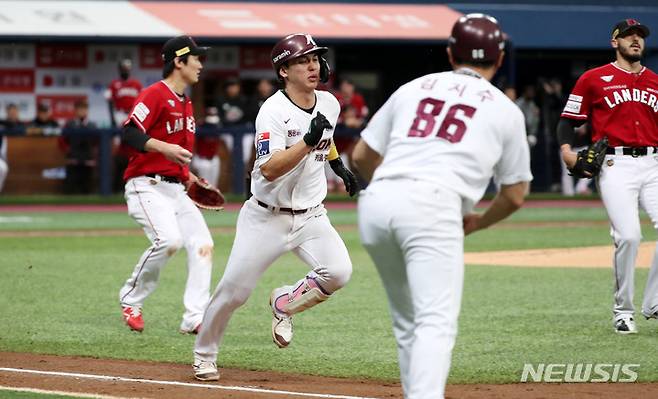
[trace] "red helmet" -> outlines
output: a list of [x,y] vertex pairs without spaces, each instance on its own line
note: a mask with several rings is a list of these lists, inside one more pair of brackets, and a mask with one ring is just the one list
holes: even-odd
[[449,42],[449,47],[453,56],[457,61],[469,63],[495,62],[504,48],[504,35],[496,19],[486,14],[475,13],[462,16],[453,26]]
[[[292,59],[305,55],[313,53],[317,53],[321,55],[327,52],[329,48],[318,46],[310,34],[296,33],[287,36],[280,40],[273,48],[271,54],[271,61],[277,78],[280,79],[279,70],[285,63]],[[326,82],[323,78],[328,79],[328,64],[324,58],[320,56],[321,71],[320,75],[321,81]]]

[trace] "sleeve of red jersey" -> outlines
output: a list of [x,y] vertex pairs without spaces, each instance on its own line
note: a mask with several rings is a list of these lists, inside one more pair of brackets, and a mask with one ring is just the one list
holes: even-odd
[[562,113],[561,112],[561,117],[578,120],[586,120],[589,114],[591,101],[590,96],[589,84],[590,80],[589,78],[590,74],[585,73],[579,78],[570,95],[569,96]]
[[130,113],[129,117],[123,125],[133,122],[137,126],[145,133],[151,128],[157,119],[162,108],[162,104],[164,100],[160,98],[157,91],[153,90],[148,90],[140,93]]

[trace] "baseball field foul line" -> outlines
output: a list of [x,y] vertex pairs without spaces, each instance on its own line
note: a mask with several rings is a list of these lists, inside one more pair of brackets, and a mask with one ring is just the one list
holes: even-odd
[[234,386],[226,386],[211,384],[185,383],[181,382],[127,378],[123,377],[61,372],[23,369],[7,368],[1,367],[0,371],[19,373],[43,375],[69,377],[88,379],[129,382],[134,382],[161,385],[167,385],[185,387],[194,387],[208,389],[214,389],[260,393],[274,394],[279,395],[311,397],[316,398],[339,399],[375,399],[377,398],[342,395],[312,393],[296,392]]
[[131,399],[128,398],[113,396],[93,394],[78,393],[72,392],[49,390],[45,390],[33,388],[16,387],[4,386],[0,386],[0,390],[33,393],[48,395],[55,395],[71,397],[93,399]]

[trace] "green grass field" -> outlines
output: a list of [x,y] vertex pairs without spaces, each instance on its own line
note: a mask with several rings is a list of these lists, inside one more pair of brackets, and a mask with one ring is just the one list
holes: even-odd
[[[11,351],[191,363],[193,338],[177,333],[182,311],[182,293],[186,274],[184,254],[177,254],[164,270],[158,290],[144,304],[146,328],[143,334],[132,333],[122,324],[117,292],[148,243],[133,221],[124,213],[2,213],[0,207],[0,231],[58,230],[50,236],[0,237],[3,256],[0,260],[0,351]],[[507,383],[519,381],[524,363],[639,363],[639,381],[658,381],[657,322],[638,320],[639,335],[627,337],[614,335],[611,322],[612,269],[525,268],[467,265],[459,334],[454,351],[450,383]],[[296,316],[295,342],[287,350],[279,350],[271,343],[268,298],[271,288],[297,280],[308,270],[295,256],[284,256],[266,272],[248,303],[233,316],[219,357],[220,366],[264,370],[274,370],[321,375],[396,380],[398,376],[396,353],[384,292],[372,262],[359,243],[355,211],[329,211],[348,247],[355,268],[350,284],[322,306]],[[521,210],[502,226],[474,234],[466,239],[466,251],[611,245],[607,224],[591,224],[566,228],[558,222],[606,221],[604,209],[549,208]],[[232,242],[236,212],[205,213],[210,226],[216,228],[213,285],[220,279]],[[638,269],[636,276],[636,302],[639,306],[647,274],[646,269]],[[122,229],[103,236],[72,234],[87,229]],[[656,239],[650,224],[643,224],[644,239]],[[127,234],[125,229],[134,229],[136,234]]]

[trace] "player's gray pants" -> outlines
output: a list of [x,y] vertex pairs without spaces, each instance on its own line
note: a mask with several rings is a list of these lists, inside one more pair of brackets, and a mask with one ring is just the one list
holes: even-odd
[[131,276],[120,290],[119,298],[121,305],[141,307],[148,296],[156,289],[161,271],[171,256],[175,254],[180,247],[185,246],[187,254],[188,277],[183,300],[185,308],[181,325],[181,330],[192,330],[200,323],[209,299],[210,283],[212,268],[212,254],[213,240],[202,214],[185,193],[183,185],[164,182],[144,176],[131,179],[126,183],[125,192],[129,213],[142,227],[146,235],[152,244],[142,255]]
[[[598,183],[600,193],[611,223],[611,235],[614,241],[615,249],[613,262],[615,282],[614,306],[613,311],[616,320],[623,315],[632,315],[634,311],[634,269],[639,247],[642,237],[639,216],[639,205],[647,212],[654,226],[658,231],[658,160],[655,155],[636,157],[617,155],[607,155]],[[658,246],[655,253],[644,294],[642,310],[644,314],[648,315],[658,311]]]
[[274,261],[285,253],[292,251],[313,270],[307,276],[315,278],[316,282],[328,293],[332,293],[345,285],[351,276],[352,266],[347,249],[341,238],[331,224],[322,205],[306,213],[299,215],[272,212],[257,205],[255,198],[246,201],[241,210],[237,222],[236,235],[224,274],[211,299],[203,319],[202,328],[197,337],[194,350],[195,357],[208,361],[216,361],[219,347],[230,318],[234,311],[246,302],[261,276]]
[[403,389],[406,399],[438,399],[443,397],[457,331],[457,321],[460,308],[463,283],[463,230],[460,197],[452,191],[415,180],[400,179],[375,181],[360,195],[358,208],[359,228],[362,242],[375,263],[387,293],[394,332],[397,341],[400,372]]

